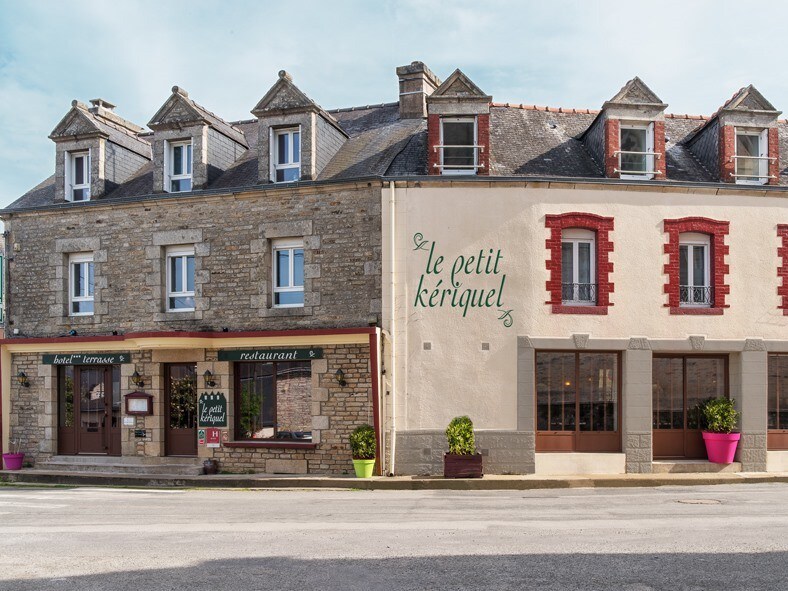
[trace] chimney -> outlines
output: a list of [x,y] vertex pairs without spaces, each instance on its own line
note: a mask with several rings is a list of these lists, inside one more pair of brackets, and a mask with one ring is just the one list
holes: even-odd
[[441,83],[440,79],[422,62],[414,61],[409,65],[397,67],[396,72],[399,79],[399,110],[401,119],[412,119],[423,118],[427,116],[426,97],[432,94]]

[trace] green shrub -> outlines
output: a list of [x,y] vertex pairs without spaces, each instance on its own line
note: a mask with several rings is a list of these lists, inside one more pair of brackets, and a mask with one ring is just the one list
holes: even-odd
[[349,439],[353,459],[375,459],[376,453],[376,441],[375,432],[372,426],[365,424],[356,428],[351,434]]
[[702,428],[707,431],[717,433],[731,433],[736,428],[738,419],[740,413],[734,409],[734,400],[722,397],[707,400],[700,404]]
[[449,424],[445,432],[447,437],[450,454],[463,455],[472,455],[476,453],[475,440],[472,421],[467,415],[453,418]]

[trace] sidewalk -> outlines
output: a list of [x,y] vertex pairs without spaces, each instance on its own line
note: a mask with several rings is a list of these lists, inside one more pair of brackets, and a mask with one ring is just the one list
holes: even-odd
[[445,479],[439,476],[421,477],[417,476],[375,477],[368,479],[358,479],[352,476],[323,476],[255,474],[224,474],[204,476],[126,474],[105,474],[93,472],[60,472],[27,469],[19,471],[0,471],[0,482],[7,483],[79,486],[100,486],[176,488],[196,488],[323,489],[400,490],[516,490],[574,488],[639,487],[774,483],[788,483],[788,473],[738,473],[583,475],[560,476],[515,475],[488,475],[481,479]]

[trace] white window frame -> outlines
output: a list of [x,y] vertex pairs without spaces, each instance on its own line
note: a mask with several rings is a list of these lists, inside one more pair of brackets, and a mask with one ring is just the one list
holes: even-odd
[[[590,300],[581,300],[577,299],[565,300],[562,299],[562,303],[573,305],[586,305],[593,306],[597,304],[596,283],[596,233],[591,230],[576,228],[563,229],[561,237],[562,246],[567,243],[572,244],[572,285],[579,285],[579,245],[584,244],[590,244],[590,285],[595,286],[594,291],[594,298]],[[562,269],[562,291],[563,289],[563,267]]]
[[[90,149],[80,150],[65,152],[65,200],[73,202],[78,202],[89,201],[91,197],[91,158]],[[85,182],[78,185],[74,183],[74,175],[76,171],[76,166],[75,162],[76,158],[81,156],[85,158],[83,167]],[[73,192],[78,189],[87,189],[87,197],[84,199],[74,200]]]
[[[78,265],[88,264],[94,266],[94,257],[93,253],[74,253],[69,256],[69,270],[68,274],[69,288],[69,316],[92,316],[95,312],[95,266],[93,270],[94,274],[94,284],[92,293],[80,294],[79,295],[74,292],[75,267]],[[81,302],[92,302],[94,305],[94,310],[90,312],[75,312],[73,304]],[[90,287],[89,282],[86,281],[85,288],[88,292]]]
[[[271,128],[270,137],[271,170],[270,174],[272,182],[282,184],[282,183],[297,182],[301,180],[301,157],[303,136],[301,132],[301,126],[284,128],[277,129]],[[288,142],[290,154],[288,155],[290,162],[286,164],[279,164],[278,149],[279,144],[278,139],[280,135],[290,135],[289,142]],[[294,181],[277,181],[276,176],[277,170],[297,169],[299,178]],[[295,132],[299,134],[299,148],[296,161],[294,150],[294,144],[292,136]]]
[[[680,270],[681,258],[680,253],[683,246],[688,247],[687,258],[687,285],[690,289],[690,300],[692,300],[692,287],[701,287],[694,285],[694,248],[704,248],[704,283],[702,287],[708,290],[711,286],[711,259],[710,255],[711,247],[711,239],[709,235],[698,233],[682,233],[679,237],[679,279],[681,276],[681,268]],[[692,301],[686,302],[680,302],[680,307],[708,308],[713,305],[713,296],[710,303],[696,303]],[[679,291],[683,286],[679,280]]]
[[620,148],[618,151],[618,156],[619,178],[623,179],[636,180],[653,179],[656,171],[655,167],[654,136],[654,126],[653,122],[650,123],[621,123],[619,127],[619,149],[621,145],[621,132],[628,129],[633,130],[646,130],[646,173],[623,173],[620,169],[622,168],[621,157],[624,152]]
[[[481,149],[478,143],[478,118],[475,116],[471,117],[440,117],[440,146],[436,148],[440,151],[439,163],[441,175],[476,175],[479,168],[479,149]],[[444,153],[445,149],[444,140],[444,122],[455,123],[473,123],[473,145],[467,147],[473,149],[474,160],[473,161],[473,168],[446,168],[444,164]]]
[[[166,249],[165,265],[166,281],[166,297],[165,308],[167,312],[193,312],[196,307],[184,308],[174,308],[170,306],[170,302],[171,298],[191,297],[196,301],[195,290],[186,290],[177,292],[173,291],[171,275],[171,260],[179,258],[195,257],[195,250],[193,245],[182,245],[180,246],[171,246]],[[188,286],[188,265],[185,259],[182,265],[182,284],[184,287]],[[192,279],[196,289],[196,257],[195,259],[195,277]]]
[[[304,285],[294,285],[294,250],[304,248],[302,239],[283,239],[272,241],[272,284],[273,288],[272,301],[273,308],[293,308],[304,307],[304,302],[293,304],[276,304],[276,294],[281,293],[290,293],[299,292],[304,293]],[[288,269],[289,285],[284,287],[277,287],[278,265],[278,258],[277,253],[283,250],[290,251],[288,259],[289,268]]]
[[[194,190],[193,173],[193,157],[194,151],[193,146],[193,142],[190,138],[189,140],[165,141],[165,159],[164,164],[165,172],[164,177],[165,191],[170,193],[187,192]],[[190,172],[177,175],[172,174],[174,167],[174,149],[179,146],[183,146],[191,148],[183,151],[182,162],[182,169]],[[181,180],[191,180],[191,187],[189,191],[172,191],[172,181],[178,181]],[[189,154],[192,154],[189,160]]]
[[759,178],[747,178],[735,176],[735,180],[736,184],[751,185],[763,185],[768,183],[769,179],[769,162],[770,162],[768,150],[768,129],[756,130],[758,129],[739,128],[735,128],[734,148],[735,150],[734,165],[734,175],[738,175],[738,160],[745,157],[738,154],[738,135],[759,137],[758,153],[759,151],[758,170]]

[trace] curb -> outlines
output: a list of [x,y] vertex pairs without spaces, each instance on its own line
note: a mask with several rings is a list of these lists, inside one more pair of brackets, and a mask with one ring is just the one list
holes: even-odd
[[271,489],[333,489],[356,490],[519,490],[585,488],[617,488],[679,486],[700,486],[732,484],[788,483],[788,473],[767,474],[761,473],[641,475],[541,477],[525,476],[487,476],[481,479],[445,479],[441,477],[374,477],[366,480],[349,477],[330,477],[250,475],[189,476],[130,474],[109,474],[24,470],[20,471],[0,471],[0,482],[11,484],[28,484],[74,486],[110,486],[114,487],[230,489],[234,488]]

